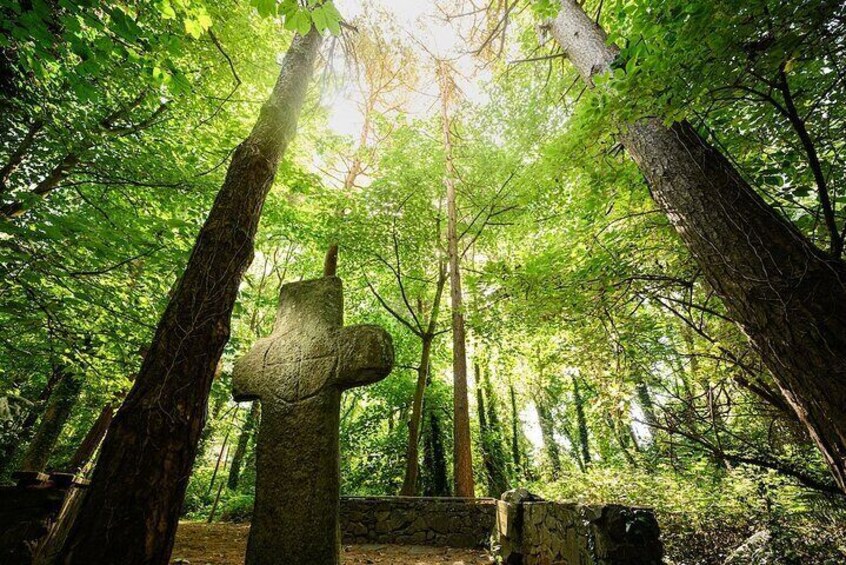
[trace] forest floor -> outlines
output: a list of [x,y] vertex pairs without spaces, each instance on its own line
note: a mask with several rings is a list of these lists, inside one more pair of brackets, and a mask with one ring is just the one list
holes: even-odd
[[[249,524],[236,524],[218,523],[212,524],[181,522],[178,530],[173,554],[172,563],[186,565],[243,565]],[[478,550],[413,546],[373,545],[350,546],[345,544],[342,548],[342,560],[345,565],[488,565],[494,562],[487,552]]]

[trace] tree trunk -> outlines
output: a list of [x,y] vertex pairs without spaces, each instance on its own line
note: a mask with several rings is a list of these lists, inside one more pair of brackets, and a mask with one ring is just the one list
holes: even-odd
[[35,406],[31,407],[19,428],[16,435],[17,441],[11,439],[4,443],[0,460],[0,476],[4,475],[15,459],[15,455],[20,443],[25,442],[29,435],[30,430],[35,426],[41,413],[42,408],[46,409],[45,404],[52,394],[54,389],[64,378],[68,376],[63,367],[54,367],[54,368],[47,382],[35,402]]
[[476,394],[482,452],[488,486],[488,496],[498,498],[509,488],[505,470],[506,464],[502,448],[498,417],[496,417],[495,400],[489,378],[479,370],[479,364],[475,364],[475,372],[477,379]]
[[[196,457],[199,457],[201,462],[204,458],[206,453],[208,443],[213,435],[215,426],[213,424],[218,421],[228,399],[223,395],[218,395],[214,397],[211,409],[211,417],[207,418],[197,443],[196,453]],[[219,378],[222,371],[222,362],[219,362],[215,370],[213,381]]]
[[240,434],[230,467],[227,483],[229,489],[234,490],[238,489],[242,464],[245,456],[250,439],[253,437],[260,412],[260,402],[254,401],[250,410],[247,415],[245,422]]
[[412,496],[416,494],[419,471],[419,454],[418,450],[423,408],[424,395],[429,373],[431,348],[434,335],[426,334],[421,337],[422,344],[420,364],[418,368],[418,374],[412,406],[412,412],[409,424],[409,434],[406,452],[406,466],[403,483],[400,493],[401,496]]
[[[788,223],[752,189],[724,156],[707,144],[687,121],[665,127],[659,119],[647,118],[625,127],[620,139],[645,176],[656,202],[665,212],[733,319],[737,320],[822,453],[839,487],[846,493],[846,265],[820,251]],[[596,73],[605,73],[620,51],[606,44],[606,34],[584,13],[575,0],[562,0],[560,12],[553,25],[553,34],[588,85]]]
[[104,407],[76,450],[70,460],[67,466],[67,472],[76,473],[82,470],[91,460],[97,448],[100,444],[113,418],[115,407],[110,403]]
[[[87,433],[68,463],[67,470],[72,473],[76,473],[82,471],[92,460],[97,449],[100,445],[110,425],[117,407],[122,400],[126,396],[125,392],[118,395],[114,401],[106,405]],[[136,375],[132,374],[129,378],[130,382],[134,382]]]
[[494,486],[494,476],[495,474],[491,452],[488,448],[488,439],[490,435],[490,431],[488,426],[483,388],[479,384],[479,369],[478,364],[475,364],[475,372],[477,380],[476,392],[480,437],[480,444],[485,474],[487,480],[488,492],[488,496],[493,496]]
[[445,62],[438,62],[438,75],[440,86],[442,129],[446,161],[446,173],[444,181],[447,189],[448,227],[447,231],[452,315],[454,399],[453,436],[453,455],[455,496],[473,498],[475,494],[472,461],[467,376],[466,343],[460,269],[460,256],[458,248],[457,221],[456,184],[457,176],[452,157],[451,122],[449,115],[449,104],[453,87],[449,71]]
[[206,494],[207,497],[210,496],[213,489],[224,458],[225,453],[228,457],[228,444],[232,429],[230,423],[219,451],[213,471],[213,473],[210,479]]
[[521,474],[522,467],[519,440],[519,415],[517,409],[516,395],[514,387],[511,382],[509,385],[509,391],[511,410],[511,451],[515,472],[517,475]]
[[429,410],[427,431],[424,443],[424,466],[428,473],[428,479],[425,483],[423,496],[450,496],[449,484],[447,474],[447,462],[441,433],[441,427],[435,410]]
[[585,469],[591,465],[591,458],[589,444],[588,426],[584,410],[584,402],[577,379],[573,374],[572,378],[573,392],[573,396],[576,414],[578,434],[579,446]]
[[545,448],[549,459],[553,479],[558,479],[560,475],[561,471],[560,448],[555,438],[553,421],[550,408],[547,404],[547,399],[537,398],[535,404]]
[[583,474],[586,470],[584,463],[582,459],[581,452],[579,445],[579,441],[576,440],[569,426],[566,424],[558,426],[570,445],[568,451],[572,460],[575,462]]
[[653,400],[649,391],[648,386],[645,382],[641,380],[637,384],[635,388],[639,405],[643,411],[646,423],[650,428],[650,433],[654,434],[656,430],[655,425],[657,423],[657,419]]
[[322,36],[313,28],[306,36],[296,35],[283,63],[279,78],[249,137],[235,150],[224,182],[196,242],[190,260],[161,319],[147,355],[135,383],[109,429],[90,486],[60,555],[65,564],[168,564],[179,514],[204,422],[210,388],[221,353],[229,337],[231,315],[241,278],[253,258],[253,242],[263,204],[281,159],[294,134]]
[[58,439],[78,399],[82,386],[82,380],[75,375],[67,374],[59,383],[52,395],[35,434],[26,451],[20,464],[21,471],[44,471]]
[[[423,416],[423,404],[425,389],[430,380],[431,370],[431,349],[436,333],[440,311],[440,305],[446,281],[445,266],[442,262],[439,266],[439,274],[427,325],[424,333],[418,335],[421,340],[421,356],[412,408],[412,413],[409,425],[409,435],[406,453],[406,467],[403,484],[400,494],[404,496],[412,496],[416,493],[419,474],[419,457],[418,448]],[[419,308],[422,313],[422,300],[418,300]]]

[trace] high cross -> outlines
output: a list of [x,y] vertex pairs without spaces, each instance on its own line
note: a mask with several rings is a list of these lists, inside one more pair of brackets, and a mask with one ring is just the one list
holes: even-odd
[[337,565],[340,560],[339,499],[340,489],[339,450],[340,400],[343,390],[376,382],[387,376],[393,365],[393,350],[390,335],[378,326],[366,325],[343,327],[343,296],[341,279],[334,277],[287,284],[281,290],[279,308],[271,335],[258,341],[249,353],[236,362],[233,373],[233,392],[236,400],[260,399],[262,414],[257,443],[257,468],[255,504],[246,557],[246,565],[266,565],[276,563],[292,563],[316,565]]

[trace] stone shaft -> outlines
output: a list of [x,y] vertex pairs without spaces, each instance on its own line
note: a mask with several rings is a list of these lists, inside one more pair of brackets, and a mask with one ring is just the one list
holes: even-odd
[[343,294],[340,278],[330,277],[285,285],[280,292],[280,305],[272,334],[258,341],[251,351],[236,362],[232,376],[235,399],[259,399],[263,407],[257,446],[256,498],[246,557],[247,565],[297,564],[336,565],[340,562],[339,506],[340,491],[339,450],[340,397],[344,389],[376,382],[388,375],[394,362],[390,335],[376,326],[343,327]]

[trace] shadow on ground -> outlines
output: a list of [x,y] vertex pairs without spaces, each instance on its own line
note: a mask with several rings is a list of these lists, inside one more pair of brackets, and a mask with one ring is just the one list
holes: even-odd
[[[182,522],[179,527],[172,559],[172,564],[191,565],[243,565],[249,524],[211,524]],[[343,546],[342,551],[343,564],[348,565],[489,565],[494,562],[487,552],[479,550],[414,546],[370,545]]]

